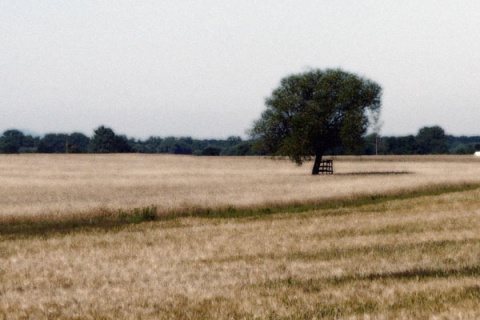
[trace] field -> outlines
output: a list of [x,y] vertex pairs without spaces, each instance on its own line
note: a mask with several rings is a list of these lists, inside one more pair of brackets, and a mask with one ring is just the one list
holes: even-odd
[[480,319],[480,160],[470,156],[385,157],[339,157],[334,160],[335,175],[311,177],[309,164],[299,167],[287,161],[255,157],[238,158],[141,155],[15,155],[0,157],[0,319],[184,319],[271,318],[275,319],[350,318],[370,319],[415,318]]

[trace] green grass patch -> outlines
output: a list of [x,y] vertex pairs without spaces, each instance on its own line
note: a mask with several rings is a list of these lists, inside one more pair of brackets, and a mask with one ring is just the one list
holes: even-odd
[[118,218],[119,222],[126,223],[133,223],[137,224],[143,222],[150,221],[154,221],[158,219],[158,210],[156,206],[149,206],[151,207],[138,208],[128,211],[123,210],[119,210],[118,214]]
[[395,200],[404,200],[429,196],[436,196],[449,193],[475,190],[480,188],[479,182],[474,184],[444,185],[437,185],[409,190],[403,190],[382,194],[371,194],[357,195],[349,198],[327,199],[316,201],[297,201],[286,203],[273,203],[250,207],[235,207],[231,205],[219,208],[201,207],[190,207],[162,212],[155,206],[151,206],[126,210],[100,210],[92,213],[69,215],[59,218],[27,218],[29,217],[0,221],[0,236],[4,238],[11,238],[35,236],[41,236],[45,237],[50,235],[68,233],[81,230],[114,229],[127,225],[145,222],[170,220],[182,217],[196,217],[201,218],[224,219],[262,218],[269,215],[283,213],[298,213],[310,211],[320,211],[319,215],[338,215],[343,214],[331,209],[359,207],[370,205],[376,205]]
[[324,199],[319,201],[295,201],[288,203],[273,203],[250,208],[233,208],[229,206],[225,208],[211,209],[206,209],[198,208],[192,212],[187,211],[179,214],[179,217],[183,215],[212,218],[251,218],[260,217],[271,214],[286,213],[299,213],[309,211],[325,211],[322,215],[338,215],[338,212],[331,213],[327,210],[345,208],[360,207],[370,205],[376,205],[390,201],[397,200],[405,200],[428,196],[436,196],[456,192],[463,192],[480,189],[480,182],[474,184],[444,185],[436,185],[415,189],[403,190],[382,194],[368,194],[358,195],[347,198]]

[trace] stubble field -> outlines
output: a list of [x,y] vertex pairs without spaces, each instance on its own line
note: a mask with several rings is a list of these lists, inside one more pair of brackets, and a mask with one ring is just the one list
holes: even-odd
[[[300,168],[287,161],[264,158],[215,158],[144,155],[19,155],[0,156],[0,316],[9,319],[42,319],[275,318],[309,319],[314,318],[480,318],[480,160],[472,157],[340,157],[334,160],[335,175],[311,177],[308,164]],[[33,232],[29,225],[48,225],[48,221],[67,221],[81,217],[113,216],[144,207],[155,208],[155,221],[117,224],[107,227],[93,223]]]

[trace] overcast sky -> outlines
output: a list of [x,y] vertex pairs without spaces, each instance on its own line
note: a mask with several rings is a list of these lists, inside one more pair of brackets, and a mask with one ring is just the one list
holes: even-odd
[[114,0],[0,0],[0,132],[13,128],[39,133],[80,131],[90,136],[98,125],[110,126],[117,133],[139,138],[151,136],[192,136],[198,138],[225,138],[231,135],[243,135],[265,108],[264,100],[285,76],[315,68],[340,68],[376,81],[383,87],[382,112],[382,135],[416,134],[422,126],[440,125],[447,133],[457,135],[480,135],[480,0],[261,0],[191,0]]

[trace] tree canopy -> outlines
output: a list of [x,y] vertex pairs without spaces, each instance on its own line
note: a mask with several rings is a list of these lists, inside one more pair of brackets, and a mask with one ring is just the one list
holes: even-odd
[[443,154],[448,152],[447,137],[443,129],[439,126],[434,126],[430,127],[424,127],[420,129],[416,139],[417,144],[418,148],[418,154]]
[[21,131],[13,129],[11,130],[6,130],[3,134],[3,135],[0,139],[0,152],[3,153],[19,153],[20,147],[22,146],[24,138],[26,137],[24,135]]
[[361,140],[369,125],[378,119],[381,103],[381,87],[372,81],[338,69],[317,70],[291,75],[282,79],[280,84],[266,100],[266,109],[259,120],[255,122],[251,133],[254,138],[258,139],[260,147],[268,153],[278,155],[287,156],[297,164],[301,164],[315,155],[315,162],[311,174],[318,174],[321,160],[324,153],[341,145],[348,150],[354,150],[362,144]]
[[132,152],[132,149],[128,143],[128,140],[125,136],[121,135],[120,136],[116,135],[112,129],[101,126],[94,131],[94,135],[90,142],[90,148],[91,152],[96,153],[119,153]]

